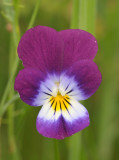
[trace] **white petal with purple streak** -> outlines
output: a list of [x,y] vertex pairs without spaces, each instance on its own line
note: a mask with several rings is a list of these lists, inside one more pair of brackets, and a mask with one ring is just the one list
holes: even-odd
[[46,98],[47,97],[41,110],[38,115],[37,120],[37,124],[36,124],[38,132],[43,135],[47,137],[59,139],[66,138],[64,137],[70,136],[78,131],[82,130],[83,129],[89,125],[89,116],[88,112],[84,106],[78,102],[78,96],[80,100],[81,93],[77,86],[77,84],[73,77],[70,78],[63,74],[60,76],[52,75],[48,75],[48,79],[44,82],[41,85],[41,90],[38,92],[40,93],[37,97],[36,103],[38,102],[39,96],[39,95]]

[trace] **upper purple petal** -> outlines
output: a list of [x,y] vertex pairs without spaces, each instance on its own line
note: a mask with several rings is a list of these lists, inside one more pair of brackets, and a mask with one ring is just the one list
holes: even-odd
[[40,106],[40,101],[39,99],[39,103],[34,102],[36,101],[36,97],[39,93],[40,85],[41,83],[45,78],[44,74],[40,71],[38,70],[27,68],[22,70],[21,70],[17,76],[15,82],[15,90],[19,92],[20,96],[21,99],[26,103],[32,106]]
[[97,42],[94,36],[91,34],[85,31],[78,29],[67,29],[69,30],[64,30],[59,32],[60,35],[64,41],[64,68],[68,68],[72,64],[79,60],[88,59],[93,60],[97,52],[98,48]]
[[60,72],[62,67],[63,59],[62,61],[63,55],[63,43],[58,34],[57,31],[51,28],[43,26],[38,26],[28,30],[22,37],[19,43],[18,48],[18,54],[20,58],[23,62],[24,67],[30,67],[41,70],[42,71],[55,71]]
[[79,97],[80,100],[84,100],[88,98],[95,93],[99,86],[101,82],[102,78],[100,71],[99,71],[97,66],[93,61],[89,60],[83,60],[79,61],[73,64],[67,72],[66,74],[70,77],[72,77],[72,75],[77,82],[78,83],[78,87],[81,93],[81,97]]

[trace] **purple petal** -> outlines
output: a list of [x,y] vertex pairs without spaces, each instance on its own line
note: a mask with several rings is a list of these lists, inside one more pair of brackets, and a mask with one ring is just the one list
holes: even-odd
[[37,98],[38,94],[39,96],[39,91],[41,82],[45,79],[45,77],[43,73],[41,71],[27,68],[28,69],[25,69],[21,70],[16,78],[15,83],[15,90],[19,92],[20,96],[21,99],[26,103],[33,106],[40,106],[41,104],[40,98],[38,103],[36,102]]
[[87,32],[79,29],[70,29],[68,30],[64,30],[59,32],[59,33],[63,39],[64,41],[64,68],[68,68],[72,64],[79,60],[86,59],[88,59],[93,60],[97,52],[98,48],[97,42],[94,36]]
[[78,82],[78,87],[80,91],[80,93],[82,93],[81,97],[79,97],[80,100],[84,100],[88,98],[95,93],[99,86],[101,82],[102,78],[100,71],[99,71],[97,66],[93,61],[87,60],[82,60],[78,62],[77,62],[73,65],[70,68],[67,72],[67,74],[69,77],[72,76],[75,78],[76,82]]
[[19,43],[18,48],[18,54],[20,58],[23,62],[24,67],[29,67],[37,69],[39,69],[42,71],[57,71],[57,72],[61,71],[62,66],[63,48],[62,41],[60,38],[59,34],[53,29],[48,27],[42,26],[37,26],[37,27],[30,29],[23,35]]
[[44,105],[38,115],[36,123],[36,127],[39,133],[46,137],[50,138],[63,139],[66,137],[70,136],[80,131],[88,126],[90,122],[89,121],[89,116],[88,112],[84,106],[82,105],[77,101],[73,99],[71,101],[72,106],[69,107],[68,110],[64,110],[56,111],[52,109],[50,104],[48,104],[48,103]]

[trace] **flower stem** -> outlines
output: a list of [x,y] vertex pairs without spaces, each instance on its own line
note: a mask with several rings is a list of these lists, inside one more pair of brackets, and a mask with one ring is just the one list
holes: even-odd
[[79,0],[79,28],[85,30],[87,29],[87,2],[88,4],[87,0]]
[[[70,136],[69,147],[69,155],[68,159],[70,160],[74,159],[72,160],[78,160],[79,156],[80,156],[81,140],[81,133],[81,132],[74,135],[71,137]],[[79,13],[83,15],[81,16],[84,16],[83,13],[79,12],[81,7],[79,6],[80,0],[73,0],[73,9],[72,16],[71,25],[71,29],[79,28]]]
[[[1,99],[0,112],[0,116],[1,118],[4,112],[5,112],[4,105],[9,92],[12,86],[11,84],[14,78],[15,74],[17,70],[19,59],[18,61],[18,57],[16,57],[14,65],[13,65],[11,74],[5,89],[2,100]],[[4,111],[3,112],[3,110],[4,110]]]
[[17,149],[16,142],[14,134],[14,114],[13,116],[14,112],[14,104],[13,104],[9,106],[8,111],[8,132],[9,144],[10,156],[12,160],[20,160],[20,156]]
[[60,160],[59,153],[59,149],[58,140],[54,139],[54,148],[55,160]]
[[81,132],[79,133],[78,133],[74,135],[70,138],[69,147],[70,145],[69,152],[69,160],[78,160],[78,157],[80,157],[81,149],[81,134],[82,136]]
[[71,28],[76,29],[78,28],[79,14],[79,0],[73,0],[73,3],[72,14],[71,24]]
[[[14,103],[12,103],[11,105],[10,103],[8,110],[7,109],[8,113],[8,134],[9,144],[10,156],[12,160],[20,160],[20,158],[17,147],[16,143],[16,139],[14,133]],[[9,65],[9,76],[11,75],[12,71],[13,64],[15,52],[14,50],[16,50],[16,48],[14,44],[14,37],[12,33],[11,37],[10,50]],[[14,88],[11,88],[10,92],[8,96],[9,101],[14,95]],[[11,82],[11,86],[15,85],[13,83],[13,82]]]
[[97,0],[80,0],[79,7],[79,12],[80,10],[79,15],[79,28],[87,31],[93,34],[95,34],[95,26],[96,16],[97,4]]
[[19,94],[14,95],[11,99],[10,97],[10,100],[8,102],[3,105],[3,110],[1,110],[0,115],[1,118],[3,114],[4,114],[8,107],[9,106],[15,101],[19,98]]
[[40,0],[37,0],[37,2],[35,6],[35,8],[31,17],[31,20],[30,21],[27,29],[31,28],[33,25],[35,21],[38,11],[40,4]]
[[[73,10],[71,24],[71,28],[73,29],[77,28],[85,30],[93,34],[95,33],[95,26],[96,10],[96,6],[97,0],[74,0],[73,3]],[[69,151],[70,149],[69,156],[69,160],[76,160],[81,159],[81,154],[80,156],[81,150],[81,140],[82,130],[81,132],[76,134],[71,137],[70,138],[70,146]]]

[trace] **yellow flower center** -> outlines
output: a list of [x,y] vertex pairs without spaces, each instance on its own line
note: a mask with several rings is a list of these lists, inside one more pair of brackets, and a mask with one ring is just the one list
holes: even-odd
[[56,111],[56,112],[60,110],[66,111],[65,110],[69,111],[68,110],[71,105],[70,102],[70,99],[68,95],[62,96],[60,92],[58,90],[57,96],[55,97],[52,96],[50,99],[50,101],[52,109]]

